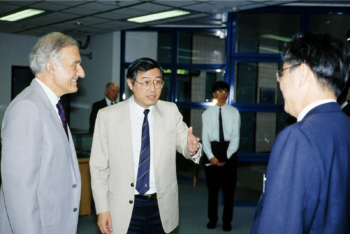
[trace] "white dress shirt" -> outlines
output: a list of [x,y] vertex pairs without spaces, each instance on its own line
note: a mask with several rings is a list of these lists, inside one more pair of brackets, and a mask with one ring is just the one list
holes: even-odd
[[[142,126],[145,114],[143,113],[145,109],[140,106],[134,101],[134,97],[132,97],[130,103],[130,114],[131,120],[132,140],[133,151],[134,165],[134,174],[135,194],[140,194],[136,189],[136,185],[138,169],[139,165],[140,154],[141,144]],[[153,115],[154,105],[149,108],[150,112],[148,114],[149,131],[150,137],[150,162],[149,189],[145,194],[151,194],[156,193],[156,187],[154,170],[153,137]]]
[[116,102],[115,101],[111,102],[113,101],[109,100],[106,96],[105,98],[107,105],[107,106],[111,106],[113,104],[111,103],[115,104]]
[[57,104],[60,99],[61,98],[58,98],[54,92],[43,83],[40,79],[36,78],[35,79],[40,85],[44,90],[44,91],[48,97],[54,109],[57,114],[57,115],[60,120],[61,121],[58,111],[56,104],[57,106]]
[[308,112],[312,110],[314,108],[320,105],[327,103],[336,102],[336,100],[334,99],[322,99],[324,100],[320,100],[312,103],[307,106],[302,110],[298,116],[297,121],[298,122],[299,122],[306,116]]
[[[224,137],[224,141],[231,141],[227,150],[227,157],[228,159],[238,150],[240,137],[240,129],[241,123],[239,111],[235,108],[226,104],[221,107],[222,120]],[[220,141],[219,132],[219,106],[215,105],[207,109],[202,115],[202,139],[203,149],[205,153],[209,160],[214,156],[211,149],[210,141]]]

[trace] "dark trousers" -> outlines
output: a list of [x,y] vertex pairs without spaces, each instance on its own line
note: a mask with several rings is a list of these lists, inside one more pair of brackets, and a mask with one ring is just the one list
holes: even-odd
[[150,200],[146,200],[138,198],[135,198],[135,201],[133,211],[129,228],[127,234],[164,234],[164,232],[160,218],[157,199]]
[[223,223],[226,224],[231,223],[233,217],[234,197],[235,190],[237,177],[237,154],[233,154],[224,166],[206,166],[205,169],[206,179],[208,190],[208,216],[209,220],[213,222],[217,222],[218,218],[218,197],[221,186],[223,191],[224,196],[224,200]]

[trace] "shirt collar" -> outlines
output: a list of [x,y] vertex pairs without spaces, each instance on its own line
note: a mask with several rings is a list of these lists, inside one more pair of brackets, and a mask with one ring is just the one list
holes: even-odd
[[35,79],[41,86],[44,90],[48,97],[52,105],[56,107],[57,104],[60,99],[61,98],[58,98],[54,92],[44,83],[40,80],[40,79],[36,78]]
[[214,106],[218,109],[221,108],[222,109],[226,108],[227,104],[226,102],[222,107],[220,107],[217,105]]
[[299,122],[306,116],[309,111],[318,106],[326,103],[336,102],[336,100],[334,99],[323,99],[318,101],[317,101],[310,104],[303,109],[298,116],[297,121],[298,122]]
[[342,109],[349,103],[346,101],[340,106],[341,108]]
[[[144,113],[143,113],[145,109],[145,108],[142,107],[137,104],[134,100],[134,96],[132,96],[130,101],[131,105],[131,109],[138,115],[141,117],[141,116],[144,117]],[[151,114],[153,111],[154,106],[152,106],[148,108],[150,110],[149,114]]]
[[109,100],[106,96],[105,98],[106,102],[108,106],[110,106],[112,102],[113,101]]

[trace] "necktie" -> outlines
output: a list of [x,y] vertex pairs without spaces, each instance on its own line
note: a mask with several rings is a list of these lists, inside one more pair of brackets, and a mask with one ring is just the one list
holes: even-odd
[[222,119],[221,108],[219,108],[219,134],[220,142],[224,142],[224,138],[223,127]]
[[114,105],[114,102],[111,102],[111,105]]
[[144,118],[142,129],[141,148],[139,164],[137,177],[136,188],[140,195],[144,195],[149,189],[149,181],[150,159],[150,143],[149,130],[148,117],[149,109],[146,109],[144,112],[145,117]]
[[60,101],[58,101],[58,104],[57,102],[56,106],[58,110],[58,113],[60,117],[62,124],[63,127],[67,136],[68,139],[67,121],[66,123],[65,113],[64,109]]

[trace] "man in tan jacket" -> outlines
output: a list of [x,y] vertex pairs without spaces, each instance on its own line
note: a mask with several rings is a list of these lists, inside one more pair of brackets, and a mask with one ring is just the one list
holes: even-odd
[[182,120],[182,116],[175,104],[158,100],[164,83],[163,78],[163,70],[157,62],[148,58],[142,58],[133,62],[129,67],[127,74],[128,87],[135,93],[128,100],[103,109],[99,111],[95,127],[90,164],[93,195],[98,215],[98,225],[102,233],[168,233],[178,226],[179,219],[178,188],[176,174],[176,151],[181,153],[187,158],[199,164],[201,148],[198,138],[192,134],[192,127],[188,128]]

